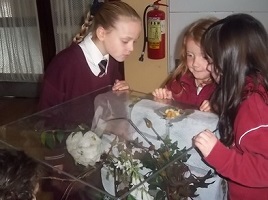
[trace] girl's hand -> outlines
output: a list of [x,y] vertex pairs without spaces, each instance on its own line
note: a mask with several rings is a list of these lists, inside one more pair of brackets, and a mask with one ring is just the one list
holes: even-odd
[[112,88],[113,91],[128,90],[129,88],[129,86],[127,82],[125,81],[123,81],[115,80],[114,86]]
[[159,89],[155,89],[152,93],[154,97],[161,99],[172,99],[172,92],[165,88],[157,88]]
[[205,130],[201,132],[193,138],[193,142],[196,147],[200,150],[204,157],[207,157],[210,153],[216,144],[218,140],[216,136],[212,132],[208,130]]
[[211,108],[210,103],[208,100],[204,100],[199,108],[200,111],[209,112],[211,112]]

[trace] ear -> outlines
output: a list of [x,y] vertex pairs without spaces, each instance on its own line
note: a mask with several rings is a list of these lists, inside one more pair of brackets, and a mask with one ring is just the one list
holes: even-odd
[[104,40],[106,34],[106,30],[101,26],[99,26],[96,31],[96,35],[99,40],[102,41]]

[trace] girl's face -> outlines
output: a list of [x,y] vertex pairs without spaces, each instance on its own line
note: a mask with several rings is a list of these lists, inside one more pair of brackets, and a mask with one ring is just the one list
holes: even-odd
[[120,62],[124,61],[130,54],[132,52],[134,48],[134,44],[139,37],[141,32],[141,22],[132,20],[129,18],[122,18],[115,24],[115,28],[112,28],[108,30],[105,30],[104,36],[102,41],[104,54],[109,54],[115,59]]
[[199,80],[200,82],[209,80],[211,76],[210,75],[210,71],[207,70],[207,67],[208,63],[203,54],[199,45],[195,43],[195,42],[193,39],[189,38],[186,42],[186,50],[187,66],[190,71],[198,82]]

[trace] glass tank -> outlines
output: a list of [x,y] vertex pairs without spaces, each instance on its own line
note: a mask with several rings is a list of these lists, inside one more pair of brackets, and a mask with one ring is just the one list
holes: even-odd
[[130,90],[126,91],[112,91],[110,86],[80,97],[0,127],[0,142],[5,146],[22,150],[35,159],[43,166],[44,171],[41,181],[39,195],[41,200],[43,195],[48,199],[74,199],[78,200],[89,199],[128,199],[134,200],[163,199],[185,199],[189,198],[214,199],[224,199],[225,192],[224,181],[208,166],[203,162],[201,157],[192,145],[192,137],[204,129],[209,129],[217,133],[216,128],[218,119],[216,115],[198,111],[194,107],[169,100],[157,100],[151,95]]

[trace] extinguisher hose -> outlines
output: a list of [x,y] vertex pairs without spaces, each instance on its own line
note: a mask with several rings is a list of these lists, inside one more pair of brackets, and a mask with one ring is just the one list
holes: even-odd
[[150,5],[146,6],[146,7],[143,14],[143,26],[144,36],[143,47],[141,55],[139,59],[139,61],[143,61],[144,59],[145,50],[147,41],[148,41],[147,35],[146,24],[146,16],[147,10],[153,5]]

